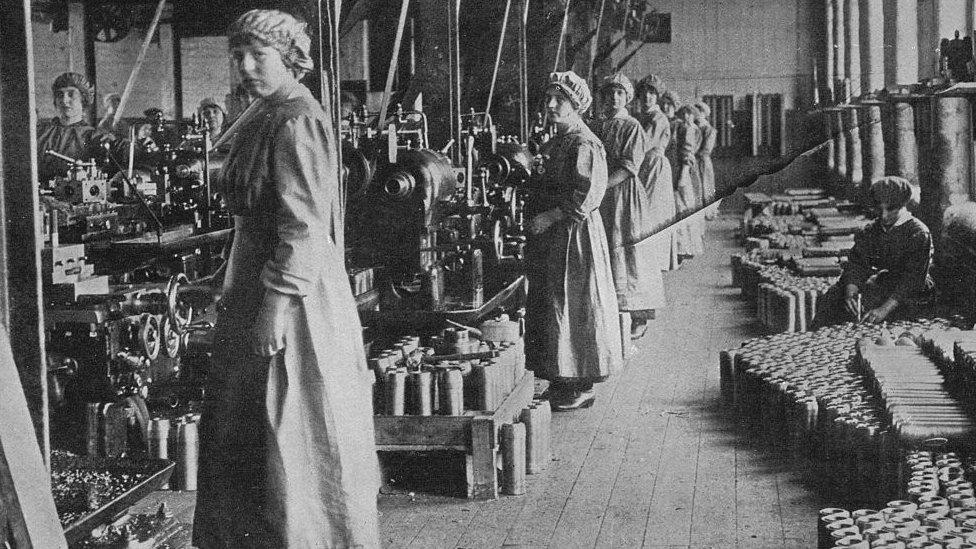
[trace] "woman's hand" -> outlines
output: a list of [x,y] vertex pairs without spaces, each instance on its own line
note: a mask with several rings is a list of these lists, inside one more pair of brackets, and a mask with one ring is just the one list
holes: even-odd
[[562,211],[558,209],[553,209],[538,214],[531,219],[528,225],[529,234],[538,235],[548,230],[552,225],[563,217]]
[[845,288],[845,296],[844,305],[846,310],[850,315],[850,316],[856,320],[860,320],[859,318],[860,312],[857,297],[859,293],[859,288],[853,284],[848,284]]
[[897,305],[897,301],[890,299],[881,305],[867,312],[863,318],[863,322],[876,323],[882,322],[894,310]]
[[252,338],[251,351],[259,356],[272,357],[286,347],[285,334],[288,328],[294,306],[295,297],[271,290],[266,290],[262,305],[258,313],[252,328]]

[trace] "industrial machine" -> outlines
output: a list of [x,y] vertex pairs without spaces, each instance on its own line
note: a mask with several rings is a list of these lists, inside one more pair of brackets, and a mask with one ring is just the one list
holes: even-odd
[[42,259],[53,439],[58,447],[92,455],[113,457],[147,451],[150,416],[188,410],[201,399],[209,358],[205,341],[211,326],[214,296],[208,284],[194,284],[214,272],[222,261],[220,251],[229,232],[227,215],[210,185],[211,173],[220,164],[211,159],[208,131],[197,121],[176,131],[160,118],[156,120],[153,141],[157,146],[136,154],[133,142],[127,169],[107,152],[108,165],[66,158],[72,166],[68,173],[42,185],[45,233]]
[[343,130],[343,159],[346,176],[347,201],[346,228],[347,261],[351,271],[373,270],[376,288],[358,288],[366,292],[373,290],[380,311],[428,311],[477,310],[511,288],[521,275],[520,262],[524,245],[523,221],[524,185],[529,180],[531,159],[526,147],[513,137],[500,137],[488,114],[472,112],[462,117],[464,162],[458,167],[447,154],[453,142],[438,151],[429,147],[425,114],[398,106],[381,130],[374,114],[362,110],[350,116],[348,128]]

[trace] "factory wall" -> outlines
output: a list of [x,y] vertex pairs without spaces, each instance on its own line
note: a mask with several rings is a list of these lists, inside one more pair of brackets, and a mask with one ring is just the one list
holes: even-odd
[[[651,73],[660,75],[669,87],[677,92],[683,100],[714,94],[732,94],[737,98],[754,92],[783,94],[786,109],[810,104],[812,100],[812,61],[814,54],[811,43],[820,14],[812,0],[733,0],[718,2],[707,0],[672,0],[655,2],[657,11],[672,13],[672,40],[670,44],[647,43],[622,71],[637,79]],[[634,43],[626,47],[619,47],[613,56],[617,61],[638,44]]]
[[[35,81],[38,113],[41,118],[53,117],[55,113],[50,94],[50,85],[57,76],[66,71],[86,73],[83,35],[80,31],[83,25],[80,5],[71,4],[70,21],[71,32],[52,32],[50,22],[42,20],[32,22],[32,30],[34,39]],[[222,104],[233,84],[225,37],[220,37],[182,38],[181,47],[183,74],[183,100],[185,115],[189,116],[204,97],[212,97]],[[175,115],[172,30],[169,24],[160,24],[156,38],[152,41],[124,112],[124,117],[141,117],[144,110],[153,107],[160,107],[168,118]],[[96,43],[96,99],[99,117],[104,113],[100,99],[112,91],[121,94],[139,53],[145,30],[133,30],[127,37],[116,43]]]

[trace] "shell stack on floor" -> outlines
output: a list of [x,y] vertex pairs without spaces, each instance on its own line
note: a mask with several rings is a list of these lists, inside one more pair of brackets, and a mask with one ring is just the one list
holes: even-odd
[[[762,195],[751,195],[750,211],[761,211],[758,215],[748,216],[743,220],[741,231],[746,251],[731,256],[733,284],[741,289],[744,298],[756,301],[758,318],[770,332],[805,332],[813,320],[818,300],[840,276],[845,258],[853,244],[853,235],[870,221],[840,209],[849,206],[818,195],[805,201],[785,195],[776,199]],[[799,190],[813,197],[813,190]]]
[[889,339],[893,347],[895,341],[890,334],[919,333],[950,325],[944,318],[880,325],[847,323],[810,332],[783,333],[747,341],[739,348],[720,352],[720,381],[723,397],[743,421],[759,428],[769,444],[787,446],[797,458],[807,458],[830,489],[831,496],[844,501],[875,501],[889,499],[897,492],[896,479],[899,425],[892,425],[883,397],[876,390],[874,379],[860,368],[856,343],[862,338]]
[[889,501],[880,509],[859,509],[852,511],[840,508],[827,508],[820,510],[818,521],[818,547],[822,549],[841,548],[855,548],[913,549],[917,548],[976,549],[976,499],[973,495],[972,477],[976,471],[976,460],[971,456],[963,456],[954,452],[938,452],[920,450],[909,452],[901,462],[905,478],[901,499]]

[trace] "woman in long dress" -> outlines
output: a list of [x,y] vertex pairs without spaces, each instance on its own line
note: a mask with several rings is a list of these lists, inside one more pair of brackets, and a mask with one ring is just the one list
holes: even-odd
[[697,153],[697,158],[703,192],[703,202],[706,207],[716,199],[715,174],[712,159],[712,154],[715,148],[717,135],[716,129],[709,123],[710,107],[702,101],[695,104],[695,122],[700,132],[701,138],[701,143]]
[[240,17],[229,29],[231,54],[246,87],[260,102],[239,122],[221,178],[224,194],[235,220],[235,235],[228,262],[214,335],[213,357],[200,428],[201,454],[192,544],[202,549],[379,547],[376,501],[379,486],[369,382],[357,313],[345,271],[336,145],[332,122],[299,79],[312,68],[305,24],[278,10],[253,10]]
[[647,148],[645,133],[639,122],[626,110],[634,95],[634,88],[627,76],[616,74],[605,79],[601,91],[606,118],[598,132],[606,150],[608,170],[608,188],[600,209],[606,229],[619,310],[631,314],[631,339],[637,339],[645,333],[648,320],[654,318],[655,310],[665,307],[664,285],[659,262],[654,254],[652,237],[654,223],[651,196],[639,176]]
[[526,345],[527,363],[541,378],[550,380],[549,397],[554,410],[566,411],[591,406],[595,399],[593,384],[604,380],[622,364],[618,311],[604,226],[599,208],[607,187],[607,163],[603,145],[580,118],[593,101],[586,81],[572,71],[552,73],[546,91],[546,112],[549,124],[557,130],[555,136],[543,145],[537,158],[533,188],[526,205],[529,235],[526,252],[526,263],[529,286],[526,310]]
[[[678,109],[676,116],[677,122],[673,139],[678,164],[674,168],[676,200],[679,217],[685,217],[695,212],[702,207],[701,180],[697,162],[697,152],[700,147],[700,135],[694,121],[694,112],[691,106],[685,105]],[[683,220],[677,232],[679,256],[691,257],[703,253],[703,227],[701,221],[694,219]]]
[[649,216],[651,225],[650,230],[654,233],[653,240],[654,254],[661,270],[669,270],[678,268],[676,240],[672,231],[662,231],[676,218],[676,204],[673,189],[672,166],[665,152],[671,140],[671,125],[668,118],[661,109],[658,102],[662,85],[656,76],[650,74],[638,83],[636,91],[637,114],[635,116],[644,129],[647,149],[640,171],[639,178],[650,197],[651,212]]

